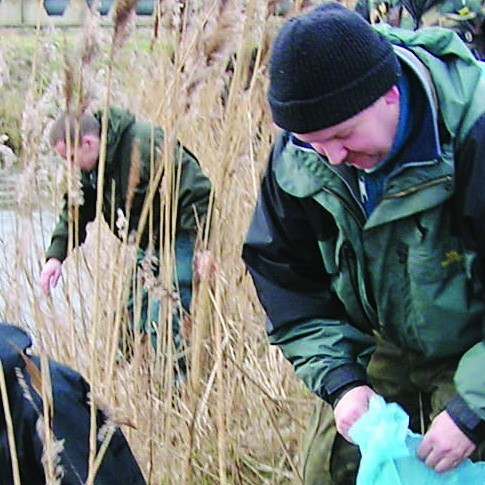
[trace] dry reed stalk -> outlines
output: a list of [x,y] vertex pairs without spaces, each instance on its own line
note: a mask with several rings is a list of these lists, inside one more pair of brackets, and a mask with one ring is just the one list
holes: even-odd
[[7,430],[7,435],[9,448],[11,459],[12,472],[14,483],[14,485],[21,485],[17,453],[12,419],[9,402],[3,367],[3,363],[0,358],[0,387],[3,409]]
[[114,7],[113,20],[114,25],[113,44],[118,50],[131,34],[130,30],[130,21],[133,20],[134,10],[138,0],[116,0]]
[[[160,281],[163,288],[171,288],[174,263],[174,233],[176,226],[175,221],[177,209],[179,170],[174,170],[175,160],[175,142],[170,133],[165,132],[164,145],[160,148],[160,153],[155,153],[155,147],[152,145],[152,176],[151,183],[154,190],[160,191],[160,234],[157,235],[160,245],[158,249],[160,266],[163,270],[160,275]],[[173,303],[171,298],[165,298],[159,314],[159,334],[157,339],[156,358],[154,369],[154,377],[158,374],[162,377],[160,382],[164,389],[163,445],[168,449],[172,448],[171,439],[173,433],[174,417],[172,411],[174,392],[174,371],[173,364],[174,360],[172,319],[173,315]],[[144,209],[149,204],[151,208],[152,193],[149,192],[146,197]],[[169,475],[174,468],[174,463],[166,462],[166,467]],[[139,224],[138,231],[142,230]],[[153,224],[149,222],[149,228]]]
[[139,185],[141,169],[140,148],[138,140],[134,140],[132,147],[131,157],[130,170],[128,178],[128,184],[126,200],[126,212],[128,220],[131,209],[136,188]]
[[[44,353],[40,355],[41,370],[41,378],[37,372],[32,372],[33,382],[41,385],[40,396],[42,398],[43,408],[42,418],[43,454],[42,461],[43,461],[46,483],[58,483],[57,462],[58,454],[54,445],[55,440],[52,430],[53,403],[52,396],[52,390],[50,378],[50,373],[48,359]],[[26,367],[29,373],[33,371],[32,366]],[[41,382],[39,383],[39,378]]]
[[226,468],[227,445],[226,434],[226,413],[225,409],[226,403],[226,379],[224,374],[223,349],[223,331],[222,326],[223,318],[219,301],[221,297],[220,286],[218,285],[214,296],[212,302],[216,311],[214,339],[215,339],[215,359],[217,383],[217,399],[216,403],[217,427],[217,436],[219,471],[219,482],[224,485],[227,481]]
[[[218,195],[222,198],[220,199],[224,198],[226,191],[223,186],[223,190],[220,191],[222,192],[216,195]],[[230,144],[228,141],[227,143],[222,146],[221,151],[222,152],[224,152],[225,148],[226,150]],[[197,327],[197,324],[201,324],[203,322],[195,322],[194,328],[198,329],[199,331],[199,327]],[[215,339],[215,341],[216,345],[219,340],[220,342],[220,339]],[[229,150],[229,157],[232,152],[232,150]],[[220,460],[219,463],[219,469],[221,466],[221,462]],[[229,384],[225,387],[229,387],[230,389],[231,385]],[[224,473],[219,470],[219,474]],[[225,462],[225,458],[221,461],[223,462]],[[226,213],[230,212],[230,210],[229,209]],[[224,467],[226,464],[224,463]],[[229,132],[231,131],[229,130],[228,130]],[[226,153],[225,153],[226,155],[228,154]],[[218,414],[221,415],[221,414],[222,413]]]
[[268,414],[272,428],[274,431],[277,437],[282,450],[296,478],[303,484],[303,479],[301,474],[297,468],[293,459],[289,451],[285,440],[282,436],[279,429],[279,424],[277,420],[274,416],[274,410],[269,408],[267,401],[262,401],[265,408]]
[[[135,238],[135,246],[139,247],[143,233],[146,227],[151,228],[154,224],[150,224],[151,210],[153,202],[157,193],[161,193],[161,197],[162,205],[160,213],[163,219],[160,225],[161,229],[169,227],[170,220],[171,216],[169,211],[172,206],[170,197],[166,195],[172,193],[164,189],[165,185],[171,182],[172,170],[171,171],[173,156],[173,142],[167,141],[167,132],[165,137],[163,147],[157,150],[154,144],[154,135],[151,136],[150,149],[150,176],[149,189],[147,193],[140,213],[138,225]],[[156,235],[171,237],[171,233]],[[150,241],[153,235],[150,232]]]
[[125,270],[122,279],[116,277],[118,273],[112,267],[110,274],[114,275],[113,279],[118,283],[110,294],[115,294],[115,319],[111,339],[107,342],[109,351],[107,355],[108,361],[108,370],[106,374],[106,380],[109,384],[109,397],[115,398],[115,369],[120,340],[122,332],[122,327],[125,303],[128,299],[128,296],[132,282],[131,281],[137,273],[133,270],[135,263],[127,264],[129,252],[135,253],[134,248],[130,246],[124,241],[120,250],[120,257],[115,260],[124,262],[124,267],[129,267]]
[[100,467],[112,438],[116,429],[116,427],[113,422],[109,422],[104,425],[106,428],[104,437],[100,436],[102,430],[99,431],[97,438],[101,441],[101,445],[93,463],[92,467],[89,468],[89,472],[86,481],[86,485],[95,483],[96,475]]

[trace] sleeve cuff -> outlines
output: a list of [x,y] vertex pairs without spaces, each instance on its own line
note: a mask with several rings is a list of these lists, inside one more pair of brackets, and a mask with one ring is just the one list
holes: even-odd
[[362,385],[368,385],[367,375],[365,369],[360,365],[353,363],[349,363],[338,367],[328,373],[325,383],[317,394],[320,397],[326,401],[331,405],[334,406],[343,394],[355,387]]
[[467,437],[477,445],[485,440],[485,422],[480,419],[469,407],[461,396],[457,395],[449,401],[446,406],[446,410],[454,422]]

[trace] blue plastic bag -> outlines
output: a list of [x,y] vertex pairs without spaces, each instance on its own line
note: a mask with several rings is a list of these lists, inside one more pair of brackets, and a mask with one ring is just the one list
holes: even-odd
[[456,468],[447,472],[439,474],[417,457],[416,451],[423,436],[411,432],[408,428],[409,418],[405,411],[396,403],[388,403],[380,396],[373,396],[369,404],[369,410],[349,429],[349,434],[353,441],[359,446],[362,456],[357,478],[356,485],[415,485],[419,484],[438,485],[485,485],[485,462],[474,463],[470,460],[466,460]]

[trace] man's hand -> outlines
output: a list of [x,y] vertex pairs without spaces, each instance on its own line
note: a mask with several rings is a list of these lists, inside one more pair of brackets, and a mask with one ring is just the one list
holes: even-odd
[[217,266],[213,255],[211,251],[207,250],[203,250],[201,251],[196,251],[194,255],[194,259],[193,263],[194,269],[194,280],[197,285],[201,282],[213,282],[215,275],[217,271]]
[[55,287],[56,286],[61,275],[62,262],[55,258],[50,258],[45,264],[41,272],[40,280],[41,287],[45,295],[49,296],[51,287]]
[[334,409],[334,415],[337,431],[348,441],[352,443],[353,442],[348,433],[349,428],[368,410],[370,398],[376,394],[370,387],[365,385],[353,388],[344,394],[337,403]]
[[448,471],[456,467],[473,452],[476,446],[457,426],[446,411],[443,411],[434,419],[428,431],[425,435],[417,451],[418,457],[424,461],[429,466],[433,468],[440,473]]

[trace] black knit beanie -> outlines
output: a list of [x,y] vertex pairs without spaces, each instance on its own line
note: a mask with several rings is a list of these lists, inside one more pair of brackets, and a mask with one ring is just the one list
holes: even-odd
[[388,91],[396,82],[400,73],[400,67],[390,42],[376,32],[361,16],[337,3],[327,3],[287,21],[280,30],[273,45],[270,62],[270,84],[268,96],[274,122],[283,129],[297,133],[309,133],[341,123],[367,108]]

